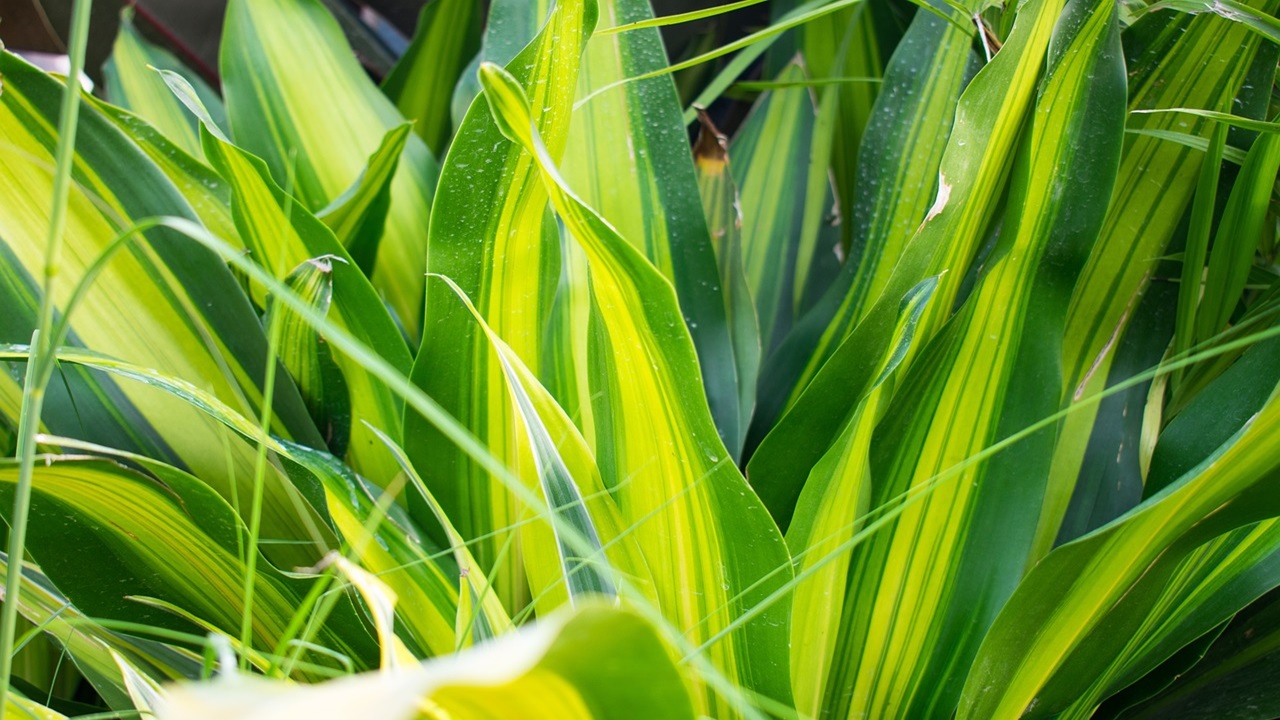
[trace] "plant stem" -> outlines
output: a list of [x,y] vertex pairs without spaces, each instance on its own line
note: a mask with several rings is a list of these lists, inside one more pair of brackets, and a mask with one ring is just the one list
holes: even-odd
[[268,448],[266,439],[269,435],[272,418],[272,400],[274,396],[278,351],[283,322],[283,313],[272,313],[269,325],[269,343],[263,391],[264,396],[261,407],[259,421],[264,440],[260,440],[255,462],[249,525],[248,551],[246,555],[240,639],[243,650],[240,660],[240,671],[247,670],[253,637],[252,626],[257,561],[259,552],[259,545]]
[[83,68],[92,0],[75,0],[69,46],[70,68],[61,106],[48,231],[45,250],[42,297],[25,380],[18,432],[17,454],[19,462],[19,477],[14,497],[7,556],[13,560],[6,571],[4,603],[0,615],[0,720],[5,717],[9,696],[13,651],[21,586],[22,565],[32,490],[36,443],[46,388],[55,364],[57,340],[53,332],[54,290],[62,248],[80,102],[79,79]]

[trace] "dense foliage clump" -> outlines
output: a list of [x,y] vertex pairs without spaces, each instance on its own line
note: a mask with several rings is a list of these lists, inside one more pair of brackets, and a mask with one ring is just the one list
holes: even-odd
[[[672,63],[658,27],[721,15],[747,2],[655,20],[647,0],[494,0],[427,3],[411,45],[379,86],[357,59],[340,24],[320,0],[230,0],[215,80],[198,78],[124,19],[100,97],[79,93],[10,52],[0,53],[0,434],[0,498],[12,559],[0,636],[0,711],[29,716],[480,718],[1271,717],[1280,714],[1280,619],[1280,415],[1276,240],[1278,1],[1029,0],[1004,6],[959,0],[772,0],[769,26]],[[80,68],[89,3],[77,0],[70,60]],[[749,105],[729,138],[715,127]]]

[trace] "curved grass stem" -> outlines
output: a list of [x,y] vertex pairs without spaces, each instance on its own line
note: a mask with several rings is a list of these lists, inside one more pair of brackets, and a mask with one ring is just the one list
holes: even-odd
[[7,556],[17,559],[6,573],[4,602],[0,615],[0,720],[4,719],[8,703],[21,580],[36,451],[36,436],[39,431],[45,391],[55,365],[58,334],[51,332],[54,321],[54,288],[59,272],[81,95],[78,84],[84,64],[92,0],[77,0],[74,5],[69,46],[70,67],[60,113],[48,231],[45,248],[42,295],[36,329],[32,337],[33,356],[28,362],[19,421],[17,455],[19,462],[19,479],[14,496]]

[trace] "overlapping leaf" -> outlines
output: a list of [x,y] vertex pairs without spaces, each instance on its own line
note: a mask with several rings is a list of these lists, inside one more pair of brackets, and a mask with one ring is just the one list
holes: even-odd
[[482,720],[499,717],[586,720],[594,718],[649,718],[656,709],[672,720],[693,720],[690,699],[664,642],[641,617],[619,610],[593,606],[572,615],[559,615],[515,636],[444,661],[394,673],[369,674],[312,686],[289,686],[246,677],[224,678],[218,683],[181,685],[170,691],[158,716],[163,720],[195,720],[232,716],[253,720],[271,718],[324,720],[359,716],[379,720],[396,720],[422,716],[440,720]]
[[[544,337],[559,274],[560,248],[553,224],[545,224],[547,198],[532,160],[500,133],[482,100],[472,105],[452,144],[442,175],[429,237],[429,271],[448,277],[469,297],[485,321],[535,375],[542,376]],[[423,342],[412,372],[413,381],[476,434],[497,458],[519,473],[520,438],[502,370],[486,336],[448,285],[434,282],[427,287],[427,318]],[[478,541],[472,550],[494,580],[500,599],[515,612],[529,600],[518,551],[509,555],[502,548],[518,541],[509,529],[522,519],[522,509],[501,480],[463,454],[453,441],[413,412],[405,420],[407,451],[463,537]],[[540,126],[552,148],[562,148],[566,140],[579,56],[594,21],[594,3],[577,1],[559,4],[539,38],[510,63],[514,73],[534,88]]]
[[[318,212],[355,182],[384,134],[405,122],[398,109],[373,84],[348,49],[340,27],[319,0],[235,0],[229,3],[220,62],[232,137],[247,150],[265,159],[277,184],[290,187],[309,211]],[[422,139],[409,137],[392,185],[390,205],[371,280],[392,307],[407,336],[416,342],[422,322],[427,224],[439,167]]]
[[[153,229],[128,244],[105,265],[71,318],[71,342],[178,376],[208,388],[216,397],[250,415],[256,415],[266,358],[266,339],[253,311],[230,272],[212,255],[169,230]],[[0,155],[0,183],[12,203],[0,219],[0,253],[5,281],[0,287],[6,312],[0,314],[0,341],[28,343],[35,322],[36,278],[43,266],[43,247],[51,191],[52,119],[56,116],[62,85],[8,53],[0,55],[5,84],[0,99],[0,119],[6,151]],[[219,425],[181,401],[140,386],[121,386],[82,371],[70,371],[54,382],[43,420],[50,430],[181,464],[231,498],[234,486],[252,479],[253,450],[229,444]],[[190,207],[171,181],[118,129],[89,107],[82,114],[74,180],[80,188],[71,198],[62,276],[78,280],[112,241],[141,219],[161,214],[196,219]],[[287,382],[276,385],[273,431],[311,445],[322,442],[295,388]],[[308,521],[295,510],[292,488],[270,483],[263,525],[282,538],[311,542]],[[282,558],[305,565],[316,558],[305,546],[273,548]],[[59,311],[71,300],[73,282],[59,284]]]
[[415,121],[414,130],[437,157],[442,157],[452,136],[451,106],[455,87],[479,49],[483,5],[469,0],[437,0],[423,6],[412,42],[383,83],[382,89],[405,117]]
[[[694,151],[699,190],[717,260],[733,351],[738,392],[739,428],[747,428],[754,411],[760,359],[762,352],[757,310],[743,258],[743,220],[736,186],[728,156],[728,141],[705,115],[701,118],[703,124]],[[744,435],[737,444],[729,447],[736,461],[740,454]]]
[[[622,80],[664,69],[667,61],[657,29],[644,28],[592,38],[583,57],[577,95],[579,99],[563,163],[565,177],[587,203],[659,269],[676,288],[682,312],[697,350],[707,398],[724,442],[737,453],[746,431],[742,425],[734,350],[720,284],[717,261],[706,226],[675,87],[668,75],[618,84]],[[648,0],[600,0],[600,25],[603,29],[652,18]],[[583,314],[571,307],[561,310],[570,322],[583,322]],[[569,273],[581,272],[582,261],[565,263]],[[585,348],[574,347],[577,363],[585,362]],[[577,327],[569,333],[581,337],[586,328]],[[572,256],[576,247],[571,243],[564,253]]]
[[198,126],[156,73],[155,69],[179,72],[190,79],[198,96],[210,110],[215,122],[222,123],[224,112],[217,92],[193,74],[179,61],[168,52],[148,42],[139,33],[132,22],[133,10],[127,7],[121,14],[120,28],[109,60],[103,67],[106,83],[106,95],[112,104],[144,118],[170,141],[187,153],[198,156],[200,152]]
[[[36,473],[28,547],[46,575],[85,612],[97,617],[124,619],[161,627],[188,627],[160,609],[129,600],[129,596],[148,596],[171,602],[230,633],[239,627],[245,566],[238,556],[243,529],[230,506],[195,478],[164,464],[134,456],[128,459],[142,465],[147,475],[108,459],[71,455],[46,458]],[[274,648],[301,596],[298,585],[260,563],[256,585],[253,636],[262,646]],[[325,643],[360,664],[367,662],[369,648],[351,614],[340,621],[335,614],[322,634]],[[0,465],[0,494],[8,508],[17,474],[15,462]],[[93,564],[80,561],[86,554],[94,558]]]
[[956,102],[977,67],[969,33],[934,15],[920,11],[890,60],[884,75],[884,89],[867,124],[859,159],[852,205],[845,222],[851,226],[849,257],[831,286],[763,369],[761,412],[752,431],[757,441],[777,421],[779,414],[795,401],[821,366],[885,292],[899,258],[937,196],[939,166],[956,114]]
[[[301,267],[318,271],[310,274],[321,296],[310,297],[341,327],[348,330],[403,373],[411,366],[409,353],[377,294],[329,229],[274,184],[263,161],[207,132],[203,135],[206,155],[232,188],[233,215],[250,256],[280,277]],[[347,458],[354,470],[383,485],[397,473],[397,466],[371,431],[369,424],[398,439],[403,405],[384,384],[359,363],[340,353],[330,353],[325,340],[299,317],[286,311],[288,350],[284,358],[329,449]]]
[[[1002,613],[985,642],[966,686],[960,717],[992,717],[1011,713],[1050,716],[1080,701],[1098,698],[1091,686],[1127,643],[1148,641],[1150,630],[1144,623],[1189,555],[1217,535],[1280,513],[1275,501],[1276,452],[1263,438],[1273,431],[1280,409],[1273,393],[1265,407],[1229,440],[1149,502],[1114,523],[1051,553],[1035,568]],[[1216,563],[1204,572],[1219,570]],[[1102,576],[1107,582],[1090,582]]]
[[[1192,196],[1203,154],[1147,133],[1127,139],[1107,218],[1081,279],[1069,313],[1064,358],[1064,403],[1073,403],[1102,390],[1108,382],[1116,344],[1124,332],[1143,289],[1147,286]],[[1193,17],[1152,14],[1126,31],[1133,39],[1127,52],[1130,75],[1128,109],[1186,107],[1220,110],[1228,108],[1247,75],[1260,42],[1246,28],[1209,14]],[[1068,417],[1060,434],[1038,542],[1038,555],[1050,549],[1077,480],[1088,439],[1098,413],[1097,406],[1084,406]],[[1128,125],[1144,132],[1172,132],[1207,137],[1208,121],[1161,113],[1132,115]],[[1256,7],[1273,12],[1276,4],[1261,0]]]
[[[634,533],[655,580],[660,609],[707,661],[731,682],[783,703],[790,693],[782,670],[787,667],[787,601],[752,608],[789,579],[789,558],[777,529],[732,463],[712,421],[701,386],[696,357],[671,284],[609,225],[572,193],[559,174],[530,116],[529,104],[517,80],[496,66],[486,65],[480,70],[487,100],[502,131],[535,160],[556,211],[587,257],[593,303],[599,311],[592,355],[601,359],[588,377],[592,391],[606,401],[610,413],[596,415],[609,423],[597,431],[597,458],[607,485],[614,490],[624,520]],[[706,686],[694,698],[702,712],[725,718],[741,711],[740,698],[716,696]]]

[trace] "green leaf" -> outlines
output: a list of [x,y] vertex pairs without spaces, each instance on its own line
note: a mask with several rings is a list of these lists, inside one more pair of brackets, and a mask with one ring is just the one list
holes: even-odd
[[239,243],[240,239],[232,217],[229,188],[219,175],[195,156],[203,157],[202,149],[194,156],[178,147],[145,120],[124,110],[92,98],[85,98],[107,119],[132,140],[175,186],[207,229],[228,242]]
[[886,347],[886,355],[877,359],[876,375],[831,448],[811,472],[797,502],[797,515],[786,536],[799,572],[817,573],[796,586],[792,627],[792,647],[807,649],[793,658],[791,675],[798,711],[811,716],[821,711],[833,663],[850,573],[848,564],[828,561],[858,533],[870,503],[873,489],[868,458],[875,424],[892,396],[883,386],[892,377],[910,347],[916,325],[937,284],[936,277],[925,280],[903,299],[893,342]]
[[[745,429],[749,424],[754,409],[761,349],[760,331],[757,322],[757,311],[744,264],[743,249],[743,221],[738,193],[729,159],[727,142],[704,113],[699,137],[693,148],[700,195],[719,269],[720,285],[724,293],[725,314],[729,320],[738,389],[739,427]],[[740,458],[742,436],[738,444],[728,446],[736,460]]]
[[[1070,706],[1064,717],[1087,717],[1102,699],[1147,674],[1280,581],[1280,524],[1270,521],[1252,525],[1240,515],[1267,508],[1231,504],[1192,511],[1170,498],[1213,472],[1222,457],[1272,405],[1273,390],[1280,381],[1280,365],[1277,361],[1275,338],[1251,346],[1235,364],[1195,397],[1169,424],[1157,443],[1147,481],[1148,501],[1119,520],[1048,555],[1014,595],[1045,593],[1040,583],[1051,582],[1055,593],[1072,584],[1061,577],[1037,576],[1039,568],[1057,562],[1136,562],[1108,592],[1129,590],[1107,607],[1063,607],[1063,622],[1081,623],[1062,651],[1040,693],[1045,714]],[[1154,538],[1135,537],[1145,531],[1128,527],[1142,516],[1156,514],[1161,505],[1170,513],[1189,512],[1175,521],[1172,535]],[[1104,559],[1096,554],[1123,535],[1136,544],[1151,543],[1145,554]],[[1018,631],[1032,635],[1047,616],[1037,611],[996,621],[1023,624]],[[1248,493],[1250,485],[1271,482],[1269,473],[1240,478],[1235,491]],[[1270,450],[1260,447],[1251,452],[1263,457]],[[1134,573],[1149,572],[1151,577],[1137,578]],[[1075,560],[1054,560],[1061,555]],[[1198,521],[1193,513],[1206,513]]]
[[[397,504],[380,507],[382,489],[357,475],[331,456],[302,446],[289,445],[284,448],[291,458],[302,463],[325,487],[330,516],[337,531],[345,540],[350,557],[389,586],[399,599],[396,613],[404,637],[425,655],[447,655],[463,644],[457,637],[456,622],[461,606],[458,591],[459,567],[445,558]],[[371,518],[383,517],[376,525],[370,526]]]
[[[351,399],[342,371],[322,337],[297,313],[269,301],[263,322],[264,327],[269,327],[275,314],[282,314],[279,359],[295,382],[329,450],[339,456],[344,455],[350,439],[352,419]],[[285,278],[284,283],[321,314],[328,314],[332,299],[333,286],[332,271],[334,262],[346,262],[341,257],[321,256],[302,263]]]
[[1204,293],[1197,318],[1196,337],[1204,341],[1226,328],[1247,281],[1270,208],[1272,192],[1280,166],[1280,135],[1269,133],[1260,136],[1254,143],[1234,184],[1216,234],[1204,282]]
[[[1253,133],[1273,133],[1280,132],[1280,123],[1267,121],[1260,119],[1239,116],[1228,113],[1190,108],[1155,108],[1151,109],[1131,111],[1136,115],[1170,113],[1194,116],[1218,121],[1233,128],[1249,131]],[[1261,48],[1258,54],[1260,58],[1265,56]],[[1250,88],[1241,87],[1241,95]]]
[[[399,615],[422,653],[445,654],[462,645],[455,636],[455,620],[461,609],[456,581],[459,567],[475,568],[464,545],[456,550],[457,563],[452,566],[431,554],[432,545],[397,506],[379,509],[381,490],[326,453],[263,435],[258,425],[201,389],[176,378],[91,353],[63,347],[58,356],[65,367],[69,363],[87,366],[164,392],[197,409],[251,444],[265,443],[281,465],[268,465],[268,488],[274,483],[292,483],[304,488],[315,484],[326,502],[328,517],[355,559],[381,576],[404,601]],[[492,616],[490,625],[500,631],[510,623],[500,605],[491,600],[484,605],[484,613]],[[25,355],[25,348],[0,347],[0,359]],[[390,447],[391,455],[399,470],[408,465],[398,448]],[[484,587],[483,573],[472,568],[469,581]],[[369,428],[379,445],[390,439],[374,428]],[[385,519],[372,527],[366,525],[375,516]],[[102,453],[101,446],[76,447]],[[75,442],[62,438],[61,445]],[[447,518],[441,522],[449,529]]]
[[[856,178],[861,140],[881,88],[875,82],[827,86],[818,101],[820,119],[809,163],[809,195],[814,207],[823,200],[815,190],[818,183],[826,183],[828,167],[835,185],[839,208],[850,208],[854,205]],[[823,21],[805,23],[798,31],[797,46],[811,77],[824,78],[845,76],[882,77],[891,47],[887,48],[877,26],[884,22],[879,16],[888,14],[888,4],[873,0],[841,10]],[[853,241],[854,225],[845,221],[838,228],[843,249],[847,254]],[[816,240],[816,223],[821,221],[824,209],[806,212],[805,225],[813,225],[813,237],[803,239],[810,243]],[[776,4],[775,15],[782,9],[800,4],[793,1]],[[806,266],[802,247],[800,266]]]
[[1280,713],[1275,672],[1280,646],[1280,625],[1278,617],[1277,593],[1273,591],[1237,615],[1208,648],[1199,662],[1176,678],[1157,695],[1125,711],[1123,717],[1136,719],[1170,717],[1193,719],[1221,718],[1235,720],[1262,720]]
[[[346,329],[403,372],[410,367],[410,355],[391,318],[368,280],[361,274],[330,230],[273,183],[265,162],[207,132],[203,136],[206,156],[233,189],[233,215],[249,253],[265,268],[281,277],[292,269],[319,258],[337,258],[338,262],[327,261],[328,272],[311,275],[312,279],[330,284],[328,310],[339,327]],[[309,352],[305,347],[294,347],[285,353],[286,368],[302,373],[294,376],[315,419],[322,422],[320,429],[331,451],[344,456],[356,471],[383,483],[395,475],[396,465],[370,431],[371,424],[397,438],[401,432],[402,401],[360,362],[345,355],[325,352],[331,358],[313,365],[289,354]],[[323,342],[302,318],[290,314],[289,342],[306,341],[317,353]]]
[[491,62],[506,66],[536,37],[543,28],[554,5],[553,0],[490,0],[480,51],[463,71],[455,89],[452,101],[452,117],[456,135],[462,124],[466,114],[481,90],[476,73],[481,62]]
[[[1280,462],[1273,445],[1265,441],[1280,420],[1280,403],[1273,392],[1263,410],[1209,456],[1139,508],[1104,528],[1054,551],[1036,566],[1003,611],[988,636],[967,682],[959,717],[988,717],[1034,709],[1033,716],[1051,716],[1074,703],[1089,707],[1101,700],[1107,674],[1125,646],[1147,642],[1160,627],[1169,612],[1175,619],[1186,610],[1162,597],[1174,578],[1205,543],[1222,534],[1280,513],[1273,485]],[[1234,569],[1217,562],[1204,563],[1201,573],[1208,578],[1230,576]],[[1275,523],[1263,523],[1253,533],[1271,533],[1267,552],[1275,552]],[[1240,553],[1234,543],[1222,547],[1225,553]],[[1190,568],[1199,569],[1200,564],[1190,561]]]
[[[1154,431],[1159,429],[1161,409],[1164,403],[1165,376],[1120,389],[1113,386],[1159,365],[1166,356],[1173,336],[1179,287],[1172,283],[1151,284],[1133,309],[1133,320],[1122,337],[1118,339],[1108,377],[1108,395],[1100,401],[1079,472],[1080,479],[1057,529],[1057,536],[1046,540],[1058,544],[1077,538],[1108,523],[1134,507],[1144,497],[1144,483],[1151,487],[1147,467]],[[1087,408],[1073,408],[1064,421],[1068,424]],[[1039,538],[1036,555],[1042,555],[1049,549],[1039,544],[1047,538]],[[1169,262],[1166,277],[1176,272],[1176,266]],[[1073,437],[1058,442],[1078,442]],[[1166,273],[1165,266],[1156,271]]]
[[6,711],[23,720],[65,720],[65,716],[32,700],[11,693],[6,700]]
[[360,175],[347,191],[317,213],[317,217],[329,226],[366,276],[371,276],[374,270],[378,247],[385,228],[391,197],[392,184],[412,126],[406,123],[388,132]]
[[1163,0],[1146,8],[1147,12],[1167,9],[1194,14],[1212,13],[1231,21],[1240,23],[1260,36],[1275,42],[1280,42],[1280,21],[1266,11],[1235,0]]
[[[728,448],[740,448],[744,434],[730,321],[726,316],[716,256],[707,228],[674,82],[668,75],[617,84],[665,68],[666,58],[658,29],[648,28],[592,39],[583,54],[573,123],[562,162],[565,179],[581,193],[581,198],[647,258],[675,286],[682,313],[697,350],[705,391],[718,429]],[[612,26],[653,17],[648,0],[600,0],[600,25]],[[571,331],[580,337],[587,329],[578,326]],[[566,255],[574,254],[575,245],[570,243]],[[583,263],[568,261],[574,269]]]
[[[1145,131],[1173,131],[1208,137],[1209,123],[1165,113],[1130,116],[1127,127],[1144,131],[1127,139],[1108,215],[1072,301],[1064,344],[1064,404],[1073,404],[1102,390],[1108,379],[1117,348],[1143,290],[1148,286],[1192,197],[1204,155],[1181,144],[1169,142]],[[1241,26],[1211,15],[1189,16],[1152,15],[1126,30],[1132,41],[1126,57],[1130,75],[1128,109],[1163,107],[1229,108],[1258,52],[1258,38]],[[1098,407],[1090,405],[1068,416],[1061,429],[1035,554],[1041,556],[1050,549],[1080,474],[1085,448],[1097,415]],[[1261,7],[1276,7],[1272,0],[1259,0]],[[1165,179],[1157,185],[1151,178]]]
[[1225,442],[1263,408],[1270,394],[1270,389],[1280,382],[1280,367],[1272,358],[1280,350],[1280,342],[1267,340],[1250,347],[1241,357],[1202,391],[1197,393],[1176,416],[1167,423],[1153,452],[1144,495],[1148,498],[1158,493],[1181,477]]
[[[1023,9],[1018,29],[997,56],[966,87],[953,111],[949,105],[931,106],[928,113],[906,115],[943,124],[922,126],[943,130],[952,111],[956,117],[934,178],[919,177],[920,182],[939,182],[936,195],[882,289],[844,340],[820,318],[797,327],[795,336],[776,351],[763,368],[758,408],[751,439],[764,438],[749,463],[748,475],[779,524],[786,528],[808,472],[828,449],[873,376],[874,360],[891,339],[901,297],[926,277],[941,276],[937,293],[922,318],[912,355],[943,325],[961,292],[961,283],[1000,206],[1024,121],[1030,109],[1060,6],[1053,0]],[[959,92],[971,54],[969,41],[952,35],[946,49],[946,69],[931,77],[930,86],[941,93]],[[889,169],[901,163],[915,172],[930,172],[928,161],[912,152],[886,158]],[[808,351],[814,337],[825,337],[836,344],[829,358]],[[904,40],[901,70],[906,73],[920,47]],[[936,136],[925,133],[921,149],[935,148]],[[891,194],[879,210],[896,213]],[[886,112],[885,123],[898,123],[896,115]],[[882,97],[913,96],[887,91]],[[887,226],[886,231],[901,232],[902,228]]]
[[[257,416],[268,345],[256,316],[233,277],[217,257],[168,229],[154,228],[126,244],[103,267],[70,318],[70,342],[188,379],[248,415]],[[0,342],[27,343],[34,327],[37,290],[33,278],[40,274],[52,184],[53,125],[62,95],[61,84],[10,54],[2,53],[0,69],[6,81],[0,99],[0,126],[9,148],[0,169],[0,192],[6,212],[0,213],[0,306]],[[139,386],[124,385],[76,371],[64,383],[55,381],[43,418],[49,431],[145,454],[189,469],[230,499],[241,485],[247,494],[255,453],[251,448],[236,446],[218,425],[184,403]],[[81,112],[75,178],[79,188],[71,198],[62,276],[78,280],[92,267],[95,259],[141,219],[164,215],[194,220],[196,215],[171,181],[116,127],[87,105]],[[299,513],[284,486],[268,486],[264,527],[277,537],[310,542],[311,510]],[[274,432],[306,444],[321,443],[296,388],[279,382],[273,402]],[[284,563],[309,564],[316,556],[305,545],[272,547],[272,558]],[[67,313],[73,283],[64,283],[57,312]]]
[[[1109,194],[1123,140],[1124,78],[1114,4],[1105,1],[1026,5],[1001,53],[1018,47],[1019,35],[1048,30],[1046,67],[1013,168],[1000,241],[985,260],[974,289],[952,320],[916,355],[893,390],[893,398],[863,456],[845,462],[869,464],[871,507],[890,509],[902,498],[929,493],[860,545],[846,559],[849,591],[840,610],[830,677],[818,694],[822,712],[835,716],[934,716],[955,706],[966,671],[985,630],[1022,575],[1030,552],[1043,486],[1053,449],[1053,432],[1042,431],[982,463],[967,460],[1055,411],[1059,395],[1056,362],[1069,294],[1106,211],[1096,198]],[[945,276],[915,330],[949,297],[941,293]],[[843,525],[859,520],[852,506],[840,514]],[[954,210],[947,204],[934,221]]]
[[459,593],[455,623],[458,649],[499,635],[511,629],[512,623],[507,611],[495,593],[492,583],[469,549],[469,544],[458,531],[444,509],[413,466],[404,451],[390,438],[375,430],[379,437],[393,453],[402,470],[409,479],[439,525],[459,570]]
[[[220,62],[232,137],[247,150],[263,158],[278,184],[294,178],[292,189],[306,209],[316,213],[337,199],[358,177],[385,134],[405,122],[399,111],[374,85],[349,50],[339,25],[318,0],[233,0],[228,5]],[[392,183],[390,205],[372,279],[413,342],[421,335],[427,223],[438,171],[435,159],[419,137],[410,136]]]
[[[592,391],[602,393],[610,412],[603,427],[597,427],[596,455],[607,484],[615,491],[623,517],[637,538],[656,583],[659,606],[703,658],[732,684],[785,704],[790,694],[783,669],[787,667],[787,602],[778,602],[750,619],[743,614],[790,578],[790,565],[783,539],[733,464],[717,433],[704,398],[692,339],[681,321],[673,286],[615,230],[568,189],[530,118],[529,104],[518,81],[497,66],[485,64],[480,75],[493,116],[508,138],[526,143],[523,150],[536,161],[555,210],[587,257],[598,327],[591,353],[600,360],[588,378]],[[741,699],[715,697],[705,686],[694,696],[700,711],[719,718],[746,712]],[[612,457],[601,456],[600,448],[615,448]]]
[[[957,110],[955,105],[977,65],[969,34],[928,14],[918,14],[896,50],[885,71],[885,84],[865,131],[852,210],[846,222],[853,224],[851,256],[814,308],[802,318],[762,369],[760,409],[752,429],[752,446],[757,445],[811,381],[816,372],[888,288],[888,282],[908,241],[915,235],[936,195],[939,168]],[[811,463],[799,469],[795,491]],[[770,506],[783,524],[787,513]],[[895,288],[899,299],[909,286]]]
[[313,686],[289,685],[246,676],[227,677],[216,683],[178,685],[169,690],[158,716],[161,720],[195,720],[233,716],[247,719],[361,716],[373,720],[396,720],[417,717],[422,705],[428,717],[473,720],[501,717],[519,717],[534,720],[590,720],[595,717],[627,720],[660,716],[674,720],[693,720],[689,696],[664,641],[644,619],[629,612],[592,605],[573,614],[560,614],[518,634],[451,659],[392,674],[367,674]]
[[[1173,357],[1180,357],[1189,350],[1196,335],[1197,315],[1204,288],[1204,271],[1217,195],[1219,176],[1222,164],[1221,157],[1227,138],[1227,126],[1219,125],[1213,130],[1191,209],[1186,245],[1183,254],[1178,300],[1177,322],[1170,352]],[[1176,391],[1181,384],[1182,371],[1175,371],[1172,382]]]
[[[797,278],[807,278],[809,268],[800,266],[797,255],[806,204],[806,178],[815,112],[811,94],[805,88],[790,88],[770,92],[761,96],[734,138],[730,150],[733,161],[730,172],[741,193],[743,262],[748,282],[760,319],[760,333],[766,354],[777,345],[799,311],[798,304],[793,301]],[[805,77],[802,66],[798,62],[788,65],[778,77],[782,82]],[[823,190],[823,214],[829,209],[832,199],[828,185]]]
[[521,500],[540,516],[536,526],[521,530],[521,551],[539,615],[565,602],[580,603],[594,595],[616,597],[621,591],[632,597],[638,593],[642,602],[652,600],[652,579],[634,540],[627,536],[618,508],[609,495],[587,444],[570,420],[514,352],[487,325],[466,296],[446,278],[440,278],[455,290],[486,334],[498,358],[512,402],[524,431],[520,453],[532,455],[532,462],[521,461],[520,466],[528,476],[523,482],[541,496]]
[[454,89],[480,46],[483,5],[472,0],[435,0],[422,7],[412,42],[383,82],[382,89],[406,118],[414,121],[414,131],[437,157],[442,157],[452,136],[451,106]]
[[[190,626],[153,607],[130,601],[126,596],[144,595],[168,600],[230,633],[237,632],[240,622],[245,565],[237,556],[242,528],[231,507],[197,479],[175,468],[136,456],[124,456],[146,469],[146,475],[112,460],[72,455],[44,457],[36,470],[28,548],[40,567],[62,592],[88,615],[185,630]],[[260,646],[273,647],[301,597],[305,582],[288,580],[269,565],[258,564],[253,631]],[[370,646],[350,613],[340,621],[336,615],[321,633],[320,641],[361,665],[368,663]],[[0,495],[8,508],[17,474],[16,461],[0,462]],[[91,564],[80,561],[86,555],[95,558]]]
[[[428,271],[450,278],[473,302],[487,324],[538,378],[543,378],[544,338],[559,273],[560,243],[546,241],[546,191],[537,180],[537,167],[497,129],[483,100],[476,101],[460,126],[443,169],[429,236]],[[511,405],[502,371],[484,331],[445,283],[427,285],[427,314],[423,342],[412,371],[412,380],[480,439],[504,466],[515,470],[520,462],[516,409]],[[477,541],[471,549],[492,579],[501,602],[514,614],[524,607],[529,597],[518,552],[495,568],[505,546],[516,542],[517,534],[509,530],[521,520],[520,506],[501,478],[462,452],[455,442],[416,413],[406,413],[405,448],[464,539]],[[566,143],[579,56],[594,21],[594,3],[578,1],[558,4],[542,34],[510,64],[521,80],[537,90],[540,129],[554,148]]]
[[177,72],[190,78],[194,92],[210,110],[215,123],[223,125],[225,114],[218,93],[202,81],[170,53],[148,42],[139,34],[132,21],[133,9],[127,6],[121,11],[119,30],[111,56],[103,68],[106,85],[106,97],[113,104],[145,119],[175,145],[188,154],[200,157],[198,125],[155,73],[155,69]]
[[[122,664],[155,681],[169,681],[195,677],[199,671],[199,662],[190,653],[155,641],[133,637],[108,630],[89,620],[63,596],[37,568],[29,565],[23,568],[19,611],[25,619],[60,645],[81,674],[92,684],[94,689],[115,710],[126,711],[134,709],[121,669]],[[7,559],[0,555],[0,568],[8,569]]]

